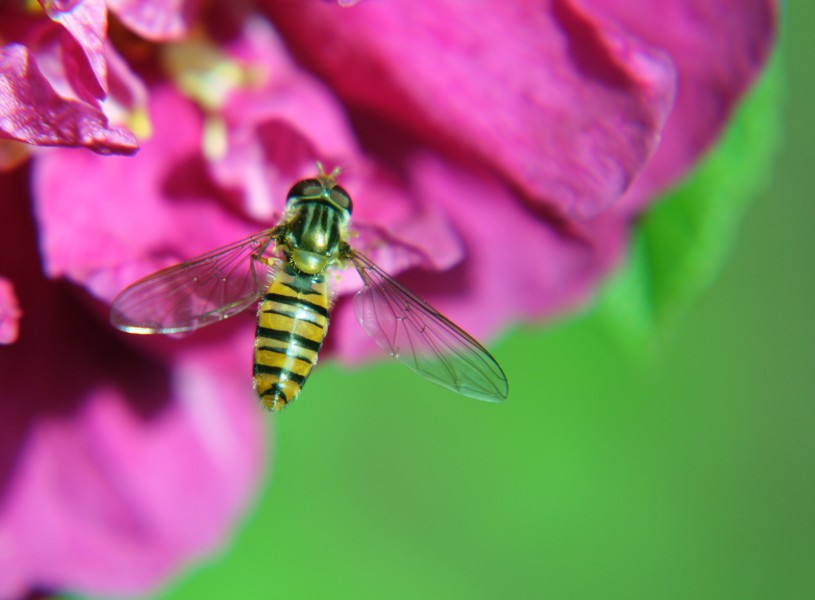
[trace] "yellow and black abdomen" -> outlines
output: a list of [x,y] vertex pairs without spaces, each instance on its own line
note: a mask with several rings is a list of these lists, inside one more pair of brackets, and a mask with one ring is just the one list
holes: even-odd
[[324,274],[309,275],[298,273],[289,266],[278,273],[259,306],[254,355],[253,380],[255,391],[267,409],[277,411],[297,397],[317,360],[328,326],[328,297]]

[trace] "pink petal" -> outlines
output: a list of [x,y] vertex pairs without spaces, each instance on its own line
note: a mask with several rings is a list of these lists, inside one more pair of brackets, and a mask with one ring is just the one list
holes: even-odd
[[129,118],[135,113],[141,111],[146,111],[148,92],[143,80],[135,73],[123,57],[118,53],[113,45],[106,41],[105,48],[105,58],[108,69],[109,93],[104,103],[105,109],[114,115],[118,111],[123,113],[122,120]]
[[104,55],[104,43],[107,32],[107,12],[104,0],[74,0],[61,2],[40,0],[47,14],[53,21],[61,24],[70,35],[63,43],[63,57],[68,63],[65,70],[70,85],[80,99],[92,104],[107,94],[107,68]]
[[[530,208],[518,202],[513,193],[501,180],[477,170],[453,166],[436,156],[428,154],[413,161],[409,167],[417,195],[442,204],[466,252],[466,259],[444,272],[435,273],[422,268],[399,275],[401,280],[440,311],[477,338],[487,340],[513,321],[550,317],[586,300],[598,281],[618,260],[624,248],[626,232],[625,225],[616,219],[599,218],[583,224],[564,224],[545,217],[530,218]],[[349,299],[338,302],[332,317],[331,347],[344,359],[354,361],[382,355],[372,341],[362,336]],[[481,195],[490,199],[491,210],[464,210],[460,202]]]
[[259,411],[252,399],[248,382],[244,382],[244,397],[235,397],[235,377],[224,372],[222,359],[211,362],[192,357],[176,366],[171,385],[177,401],[147,420],[134,413],[122,391],[102,385],[88,391],[81,408],[68,417],[41,417],[31,423],[5,495],[0,520],[0,534],[6,545],[0,564],[0,597],[10,597],[27,583],[106,596],[149,592],[183,564],[221,545],[252,491],[260,470],[262,454]]
[[0,409],[0,598],[20,597],[28,587],[67,589],[106,597],[148,593],[173,571],[221,543],[246,505],[262,466],[262,422],[245,367],[250,357],[251,327],[217,344],[195,346],[175,343],[160,352],[137,351],[128,345],[134,338],[116,333],[78,297],[76,287],[46,279],[40,272],[35,230],[26,199],[27,182],[20,173],[0,177],[8,201],[0,203],[0,237],[16,252],[0,254],[0,272],[8,273],[15,282],[19,302],[34,318],[24,320],[16,344],[0,347],[0,385],[5,399]]
[[0,276],[0,344],[10,344],[16,341],[19,333],[19,320],[22,315],[14,290],[13,284],[6,278]]
[[226,213],[219,190],[209,181],[201,151],[202,118],[195,107],[168,86],[151,90],[150,114],[154,133],[136,157],[104,157],[64,150],[56,150],[39,156],[32,175],[44,268],[51,277],[65,276],[92,289],[98,296],[110,300],[130,282],[157,269],[237,240],[257,231],[258,227]]
[[[270,86],[233,93],[223,110],[229,142],[225,156],[209,160],[210,176],[229,194],[221,192],[210,181],[201,143],[203,122],[192,104],[168,89],[153,89],[151,117],[155,132],[136,157],[128,159],[104,158],[70,152],[52,152],[38,158],[34,174],[44,267],[52,277],[66,276],[108,300],[137,278],[162,267],[237,240],[273,223],[282,211],[286,192],[299,175],[314,175],[314,157],[347,156],[343,185],[369,199],[357,207],[355,222],[362,227],[367,223],[386,229],[390,244],[363,248],[394,273],[418,262],[444,269],[462,258],[462,248],[438,208],[423,206],[390,174],[357,158],[349,128],[332,96],[315,82],[293,68],[264,34],[254,32],[248,46],[232,48],[243,60],[276,66]],[[287,129],[298,143],[313,149],[296,161],[288,154],[292,169],[285,171],[287,162],[271,160],[285,143]],[[242,198],[235,208],[248,219],[235,219],[231,194],[238,192]],[[346,278],[341,289],[350,291],[355,280]],[[253,204],[252,197],[265,204]],[[382,234],[370,244],[384,239]]]
[[[222,156],[210,157],[212,178],[224,188],[239,195],[238,210],[263,223],[274,222],[283,211],[286,194],[292,182],[315,173],[314,160],[319,158],[329,170],[335,165],[342,167],[341,184],[354,195],[366,199],[355,207],[354,226],[359,234],[354,243],[384,267],[395,273],[420,263],[437,268],[446,268],[462,259],[462,248],[441,211],[431,204],[425,204],[407,191],[394,172],[362,155],[357,147],[348,117],[338,98],[317,80],[296,65],[267,23],[258,19],[248,19],[241,34],[230,41],[229,53],[265,84],[239,87],[229,94],[220,113],[226,127],[226,149]],[[351,291],[359,282],[353,276],[342,279],[337,292]]]
[[137,143],[134,136],[124,127],[110,126],[104,114],[90,105],[74,100],[67,100],[59,96],[42,74],[28,49],[18,44],[11,44],[0,49],[0,136],[38,145],[67,146],[83,146],[100,153],[116,153],[129,154],[136,151]]
[[105,0],[108,7],[124,24],[127,28],[151,41],[164,41],[178,39],[188,32],[200,9],[201,0],[153,0],[149,2],[142,0]]
[[700,156],[716,139],[737,102],[764,65],[774,42],[777,19],[777,2],[770,0],[728,0],[717,2],[702,0],[580,0],[581,4],[600,15],[599,20],[615,23],[648,44],[670,55],[678,74],[680,83],[674,107],[665,125],[658,150],[625,198],[625,205],[633,209],[640,208],[654,196],[672,184],[693,166]]
[[339,99],[319,81],[298,67],[288,54],[277,34],[265,20],[249,19],[244,25],[241,35],[230,41],[229,54],[259,82],[236,87],[226,98],[218,114],[226,129],[224,154],[209,157],[212,176],[221,186],[240,195],[238,209],[261,222],[270,222],[282,213],[287,192],[294,181],[315,173],[315,160],[320,158],[327,167],[340,164],[346,172],[353,172],[361,159],[350,124]]
[[[353,105],[403,121],[413,136],[456,152],[474,153],[532,197],[570,214],[594,215],[619,197],[650,158],[673,99],[674,73],[667,56],[621,31],[605,29],[571,2],[443,0],[427,4],[395,0],[363,4],[347,11],[319,3],[266,3],[291,45]],[[303,22],[321,33],[319,45],[296,33]]]

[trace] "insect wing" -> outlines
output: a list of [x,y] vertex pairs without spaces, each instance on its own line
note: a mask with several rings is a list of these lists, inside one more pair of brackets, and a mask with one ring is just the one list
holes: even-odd
[[250,237],[150,275],[136,282],[124,290],[113,302],[111,310],[111,321],[114,326],[129,333],[151,334],[155,333],[170,334],[190,331],[235,315],[258,301],[269,278],[270,268],[267,263],[253,258],[262,255],[273,240],[270,229]]
[[466,396],[493,402],[504,400],[508,394],[508,383],[504,372],[487,350],[466,332],[439,313],[423,300],[388,275],[362,254],[352,250],[351,258],[365,286],[354,297],[356,316],[365,332],[394,357],[423,377]]

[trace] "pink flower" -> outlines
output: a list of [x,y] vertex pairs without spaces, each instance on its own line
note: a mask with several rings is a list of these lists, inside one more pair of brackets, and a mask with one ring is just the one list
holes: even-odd
[[[108,113],[140,135],[140,153],[133,158],[103,156],[68,148],[38,153],[30,168],[33,222],[28,212],[23,171],[3,176],[2,237],[18,254],[0,257],[0,335],[0,384],[11,402],[4,402],[0,516],[0,598],[37,585],[103,594],[144,593],[185,562],[217,544],[245,502],[259,468],[261,420],[248,388],[253,316],[239,317],[179,341],[137,338],[112,332],[104,321],[107,304],[126,284],[151,271],[244,237],[273,223],[294,180],[313,173],[315,160],[345,168],[341,183],[355,196],[355,221],[363,232],[356,244],[475,336],[491,336],[510,322],[548,317],[584,301],[622,256],[633,220],[660,192],[684,175],[713,141],[768,55],[774,33],[776,5],[771,0],[649,0],[572,0],[491,2],[467,0],[361,2],[345,10],[330,2],[215,3],[202,14],[196,2],[106,2],[120,26],[114,41],[105,38],[103,3],[88,1],[33,17],[23,15],[15,38],[0,28],[8,63],[0,63],[0,131],[7,137],[36,144],[79,146],[125,152],[127,130],[108,125]],[[355,280],[346,277],[340,287],[326,350],[349,362],[371,356],[375,348],[355,321],[348,297]]]

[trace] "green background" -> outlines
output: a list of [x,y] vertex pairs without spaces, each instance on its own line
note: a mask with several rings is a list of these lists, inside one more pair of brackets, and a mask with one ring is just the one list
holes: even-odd
[[511,333],[491,347],[511,378],[511,397],[503,406],[468,401],[420,380],[399,365],[383,364],[353,372],[322,364],[296,408],[268,421],[272,439],[269,476],[256,503],[226,546],[171,584],[161,597],[170,600],[237,597],[328,598],[812,598],[815,591],[815,486],[813,480],[815,365],[814,291],[815,166],[813,162],[815,89],[812,3],[790,5],[784,33],[785,129],[769,187],[760,190],[744,218],[723,270],[681,316],[674,317],[658,353],[647,359],[630,352],[633,338],[613,332],[613,292],[602,309],[560,323]]

